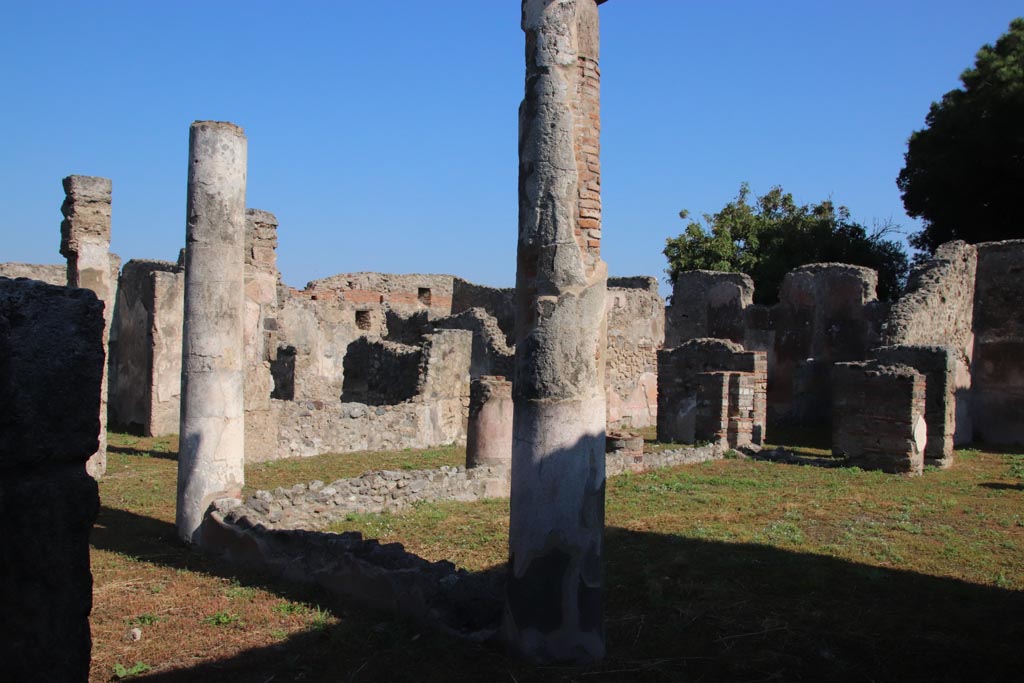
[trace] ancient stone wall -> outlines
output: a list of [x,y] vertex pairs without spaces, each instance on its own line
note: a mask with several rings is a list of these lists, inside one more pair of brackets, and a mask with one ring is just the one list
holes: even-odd
[[607,422],[610,429],[653,426],[657,419],[657,350],[662,347],[665,337],[665,310],[664,301],[657,292],[657,279],[650,277],[610,278],[606,303],[607,327],[607,345],[605,359],[605,379]]
[[977,271],[973,317],[975,339],[972,367],[971,412],[976,439],[993,444],[1024,444],[1024,239],[977,244]]
[[429,325],[429,329],[458,329],[471,331],[473,335],[473,346],[470,370],[471,377],[493,375],[511,377],[513,372],[514,350],[507,345],[505,334],[501,329],[496,318],[480,307],[474,307],[456,314],[432,321]]
[[675,441],[692,444],[697,437],[698,396],[702,373],[715,372],[735,372],[751,374],[753,391],[751,438],[755,443],[763,443],[766,437],[767,359],[764,352],[746,351],[738,344],[722,339],[697,339],[688,341],[673,349],[664,349],[658,353],[658,409],[657,432],[659,441]]
[[397,404],[415,397],[419,384],[419,371],[422,355],[421,348],[361,337],[350,343],[344,358],[344,381],[341,401],[351,403],[362,403],[373,406]]
[[91,291],[0,277],[0,533],[5,549],[0,555],[0,601],[6,614],[0,621],[0,669],[9,681],[87,681],[91,646],[88,618],[92,603],[92,580],[89,564],[89,535],[99,508],[98,485],[86,472],[86,463],[99,444],[100,390],[105,362],[103,305]]
[[459,313],[474,308],[482,308],[490,315],[494,317],[498,326],[505,335],[505,341],[508,346],[514,346],[515,310],[515,288],[499,288],[475,284],[455,276],[453,283],[452,313]]
[[673,284],[673,295],[666,313],[666,347],[672,348],[689,339],[702,338],[718,338],[743,343],[745,337],[744,310],[753,304],[754,285],[751,278],[745,274],[698,270],[681,272]]
[[943,468],[951,467],[953,460],[954,436],[956,429],[956,386],[958,351],[949,346],[895,345],[874,349],[872,355],[882,363],[907,366],[923,375],[926,383],[925,404],[925,416],[928,438],[924,453],[925,464]]
[[14,262],[0,263],[0,276],[12,279],[23,278],[35,280],[54,285],[63,286],[67,285],[67,265],[50,265],[30,264]]
[[184,294],[184,275],[182,264],[165,261],[149,261],[132,259],[123,266],[120,278],[111,338],[116,341],[116,350],[110,368],[110,417],[112,424],[151,436],[178,433],[180,419],[181,353]]
[[925,377],[908,366],[886,364],[879,361],[836,363],[832,375],[833,390],[832,451],[834,455],[845,456],[850,465],[893,473],[920,474],[923,468],[927,436],[927,425],[925,415]]

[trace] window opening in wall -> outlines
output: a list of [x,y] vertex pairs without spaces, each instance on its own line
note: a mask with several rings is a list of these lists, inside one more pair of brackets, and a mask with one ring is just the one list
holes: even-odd
[[368,310],[357,310],[355,313],[355,322],[358,329],[366,331],[371,330],[371,312]]
[[431,290],[428,288],[418,288],[418,298],[419,302],[425,306],[431,306]]

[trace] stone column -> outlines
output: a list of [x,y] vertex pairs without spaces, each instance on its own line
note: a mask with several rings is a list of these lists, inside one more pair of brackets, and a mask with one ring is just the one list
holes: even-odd
[[217,498],[240,497],[244,476],[244,379],[243,366],[245,212],[247,141],[241,128],[226,122],[196,121],[190,129],[186,241],[180,439],[176,521],[179,534],[185,542],[201,543],[199,529],[208,506]]
[[[108,350],[110,328],[117,287],[118,260],[110,254],[112,181],[108,178],[74,175],[62,179],[66,197],[61,209],[64,219],[61,225],[61,241],[60,252],[67,260],[67,283],[70,287],[91,289],[104,305],[103,349]],[[108,384],[107,363],[104,363],[101,390],[99,441],[98,449],[87,462],[86,469],[95,478],[101,477],[106,471],[107,388]]]
[[519,232],[516,295],[516,343],[508,590],[502,632],[510,647],[533,661],[579,663],[596,661],[604,656],[602,547],[604,520],[605,451],[605,411],[604,382],[606,266],[600,257],[601,218],[599,148],[598,10],[595,0],[523,0],[521,24],[526,34],[526,89],[520,112]]
[[470,388],[469,418],[467,431],[466,464],[467,469],[483,466],[508,468],[511,458],[512,430],[513,418],[512,383],[499,376],[484,376],[472,380]]

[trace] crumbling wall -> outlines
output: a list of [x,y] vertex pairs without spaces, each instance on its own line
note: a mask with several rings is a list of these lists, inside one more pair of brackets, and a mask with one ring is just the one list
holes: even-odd
[[973,427],[971,413],[971,367],[975,345],[974,327],[975,285],[977,269],[977,248],[960,240],[941,245],[932,258],[914,269],[909,279],[906,293],[893,305],[882,331],[882,342],[886,345],[948,346],[954,350],[955,374],[953,382],[955,419],[954,443],[959,446],[973,441]]
[[492,375],[512,377],[514,357],[514,349],[507,346],[505,334],[501,329],[496,318],[480,307],[474,307],[456,314],[434,320],[430,325],[433,330],[450,329],[467,330],[473,332],[473,343],[470,373],[472,377]]
[[89,534],[99,509],[98,485],[86,472],[86,463],[99,444],[100,391],[104,364],[103,338],[105,326],[102,304],[91,291],[54,286],[32,281],[0,278],[0,533],[4,549],[0,556],[0,600],[6,616],[0,620],[0,666],[8,681],[52,680],[85,682],[88,678],[91,641],[88,619],[92,602],[92,580],[89,564]]
[[150,436],[178,433],[180,417],[181,358],[184,285],[183,267],[179,263],[132,259],[124,265],[120,278],[112,334],[117,341],[117,354],[112,360],[110,376],[110,417],[113,424]]
[[743,344],[745,336],[744,310],[753,304],[754,283],[747,274],[696,270],[679,273],[673,285],[672,299],[666,313],[666,346],[672,348],[687,340],[699,338],[720,338]]
[[976,437],[986,443],[1024,445],[1024,240],[1001,241],[977,244],[977,266],[973,320],[975,337],[972,367],[971,412]]
[[657,436],[660,441],[677,441],[692,444],[696,438],[698,402],[702,374],[712,372],[731,372],[748,373],[752,375],[753,396],[751,433],[754,443],[762,443],[766,437],[766,385],[768,369],[764,352],[746,351],[737,343],[719,339],[698,339],[685,342],[676,348],[658,351],[658,399]]
[[656,279],[651,277],[633,277],[629,278],[609,278],[606,302],[607,326],[607,343],[605,359],[605,381],[607,420],[609,428],[646,427],[657,423],[657,350],[663,345],[665,337],[665,301],[658,295]]
[[494,317],[498,326],[505,335],[505,343],[509,346],[514,346],[515,308],[515,288],[499,288],[476,284],[455,276],[453,280],[452,307],[452,313],[456,314],[474,308],[482,308],[490,315]]
[[312,292],[331,291],[337,293],[341,300],[353,304],[385,305],[389,309],[408,314],[425,309],[437,317],[452,313],[453,276],[432,274],[395,274],[359,272],[340,274],[307,283],[306,291]]
[[67,266],[62,264],[52,265],[29,264],[14,262],[0,263],[0,276],[12,279],[23,278],[31,279],[58,286],[65,286],[67,282]]
[[846,457],[850,465],[893,473],[920,474],[923,468],[928,429],[925,414],[925,377],[909,367],[873,361],[837,363],[833,370],[832,454]]
[[416,395],[419,384],[419,372],[422,355],[421,348],[361,337],[350,343],[344,357],[344,381],[341,401],[349,403],[362,403],[373,406],[394,405],[410,399]]

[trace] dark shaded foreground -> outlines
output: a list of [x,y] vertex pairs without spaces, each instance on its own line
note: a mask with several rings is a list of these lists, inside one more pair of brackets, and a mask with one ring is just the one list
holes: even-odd
[[916,681],[1020,681],[1024,672],[1024,593],[755,545],[712,542],[614,528],[607,530],[607,626],[609,654],[603,666],[586,669],[535,667],[505,657],[497,646],[472,643],[435,634],[415,624],[345,601],[331,600],[310,590],[247,574],[184,548],[177,542],[172,524],[104,507],[93,535],[94,546],[162,564],[237,579],[244,585],[268,587],[288,599],[314,601],[330,608],[342,623],[293,637],[274,646],[250,650],[230,659],[139,677],[148,681],[231,681],[261,683],[288,681],[634,681],[889,680]]

